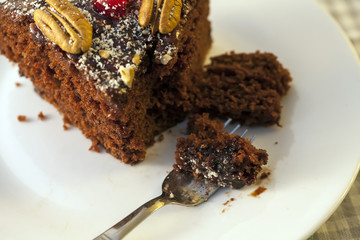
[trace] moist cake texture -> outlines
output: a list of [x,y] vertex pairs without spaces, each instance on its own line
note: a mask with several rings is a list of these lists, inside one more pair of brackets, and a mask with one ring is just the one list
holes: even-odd
[[187,91],[195,85],[191,77],[200,70],[211,43],[210,34],[210,24],[207,18],[209,11],[209,0],[183,0],[180,22],[171,33],[164,34],[153,32],[150,26],[144,27],[140,26],[138,20],[140,1],[130,1],[125,15],[119,19],[106,17],[93,10],[92,1],[72,0],[71,3],[77,8],[92,27],[92,39],[90,48],[86,51],[76,54],[66,52],[48,38],[34,21],[34,11],[41,9],[48,13],[57,12],[44,0],[8,0],[0,2],[0,52],[12,61],[18,63],[20,74],[31,79],[36,92],[43,98],[55,106],[63,116],[65,121],[79,128],[85,136],[100,144],[115,157],[126,163],[134,164],[144,159],[147,146],[153,144],[155,135],[184,119],[190,105]]
[[178,138],[177,147],[175,154],[176,163],[173,168],[178,171],[185,171],[192,172],[195,177],[204,178],[222,187],[241,188],[244,184],[248,185],[253,184],[256,180],[257,174],[261,171],[262,165],[267,164],[268,156],[265,150],[255,148],[248,139],[242,138],[238,135],[233,135],[222,131],[223,125],[219,120],[209,120],[208,114],[198,115],[191,116],[188,124],[189,136],[185,138]]
[[196,112],[207,112],[214,116],[226,119],[231,118],[247,125],[270,125],[279,124],[282,107],[280,103],[281,96],[285,95],[289,89],[289,84],[292,80],[289,71],[280,63],[275,55],[271,53],[263,53],[258,51],[253,53],[231,53],[221,55],[211,58],[211,63],[205,67],[205,71],[201,74],[197,75],[196,78],[201,80],[194,81],[199,84],[194,93],[194,107]]

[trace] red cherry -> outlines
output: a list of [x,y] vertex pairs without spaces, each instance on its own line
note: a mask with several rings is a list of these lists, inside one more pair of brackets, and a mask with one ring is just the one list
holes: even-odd
[[129,1],[130,3],[130,0],[94,0],[93,2],[93,6],[94,10],[98,12],[99,14],[104,15],[108,17],[115,18],[120,18],[126,14],[126,6]]

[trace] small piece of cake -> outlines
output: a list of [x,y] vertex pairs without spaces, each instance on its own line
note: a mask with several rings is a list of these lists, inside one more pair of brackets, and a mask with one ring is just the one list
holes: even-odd
[[[186,89],[193,89],[194,83],[191,77],[201,69],[207,52],[211,44],[210,31],[210,24],[207,18],[209,11],[209,0],[164,1],[162,5],[154,7],[153,13],[149,7],[140,8],[143,1],[133,0],[110,1],[60,0],[6,0],[0,2],[0,52],[12,61],[18,63],[20,75],[28,77],[33,83],[36,92],[44,99],[54,105],[63,116],[66,122],[78,127],[86,137],[100,144],[115,157],[126,163],[133,164],[144,160],[147,147],[153,143],[156,135],[184,119],[189,105]],[[152,16],[155,11],[155,16],[149,20],[156,20],[148,23],[146,18]]]
[[193,114],[188,117],[187,132],[187,134],[195,134],[197,137],[205,139],[208,138],[216,138],[218,135],[224,133],[220,130],[222,130],[224,126],[224,123],[218,119],[215,119],[210,121],[209,119],[209,115],[208,113],[207,113],[200,114]]
[[189,124],[188,129],[193,132],[186,138],[178,138],[177,147],[175,154],[176,163],[173,168],[179,171],[188,171],[193,173],[195,177],[205,178],[223,187],[240,188],[245,184],[248,185],[253,184],[256,180],[257,175],[261,170],[262,166],[267,163],[268,156],[265,150],[257,149],[252,145],[248,139],[236,135],[232,135],[222,131],[223,126],[217,121],[213,121],[209,119],[207,114],[193,116]]
[[289,83],[292,79],[288,70],[284,68],[275,55],[270,53],[262,53],[258,52],[248,54],[242,53],[238,54],[233,52],[215,57],[211,58],[211,63],[205,67],[206,71],[202,74],[197,75],[195,82],[200,84],[194,92],[195,112],[208,112],[213,116],[224,118],[231,118],[247,125],[268,125],[279,124],[280,116],[281,112],[280,97],[287,93],[289,87]]

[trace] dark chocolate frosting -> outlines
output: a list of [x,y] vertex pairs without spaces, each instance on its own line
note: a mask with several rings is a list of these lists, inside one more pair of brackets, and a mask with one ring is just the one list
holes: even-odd
[[[136,80],[138,74],[145,73],[150,65],[149,62],[161,65],[168,65],[177,53],[177,41],[182,29],[181,23],[173,32],[164,35],[159,33],[152,34],[150,27],[143,27],[138,24],[138,12],[140,5],[140,1],[136,0],[132,1],[127,12],[123,18],[118,19],[105,17],[96,12],[93,8],[92,1],[86,0],[70,0],[70,2],[76,6],[93,27],[93,38],[91,48],[86,52],[78,55],[68,54],[64,54],[79,70],[84,72],[90,78],[95,80],[99,89],[106,92],[111,89],[111,92],[124,93],[129,89]],[[35,10],[45,7],[51,7],[43,0],[7,0],[0,4],[14,15],[22,15],[33,21],[33,14]],[[39,44],[43,44],[50,40],[38,30],[33,22],[30,26],[30,32],[34,38],[38,40]],[[120,73],[132,70],[135,74],[133,81],[127,81]],[[186,16],[190,10],[189,4],[183,3],[182,18],[186,20]]]

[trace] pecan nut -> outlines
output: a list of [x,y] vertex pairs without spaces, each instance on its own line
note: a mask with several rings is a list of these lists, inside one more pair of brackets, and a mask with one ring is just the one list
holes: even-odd
[[159,21],[161,10],[163,0],[157,0],[155,12],[154,16],[152,20],[151,26],[152,32],[152,34],[157,33],[155,32],[159,31]]
[[154,0],[142,0],[139,12],[139,15],[138,20],[140,25],[144,27],[148,26],[151,20],[153,14],[153,10]]
[[182,2],[181,0],[164,0],[164,3],[161,12],[159,24],[159,32],[165,34],[170,32],[177,26],[180,21],[181,14]]
[[[90,47],[92,42],[92,27],[90,24],[75,6],[66,0],[45,0],[55,11],[48,9],[45,11],[38,8],[34,13],[34,18],[35,22],[42,32],[52,41],[65,51],[74,54],[78,54],[82,52],[86,52]],[[61,27],[58,22],[62,25]]]
[[157,0],[156,3],[155,11],[153,10],[154,4],[154,0],[142,0],[140,9],[139,14],[139,24],[144,27],[148,26],[151,22],[152,34],[158,31],[163,34],[166,34],[172,31],[179,24],[181,15],[182,4],[182,0]]

